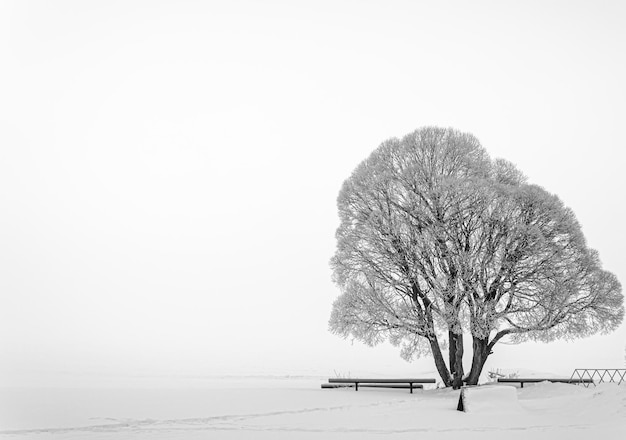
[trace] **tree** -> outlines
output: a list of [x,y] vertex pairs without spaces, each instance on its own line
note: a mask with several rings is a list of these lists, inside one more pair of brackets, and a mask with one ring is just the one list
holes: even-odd
[[[613,330],[621,323],[624,313],[621,287],[614,275],[602,269],[595,251],[588,249],[575,216],[558,198],[535,185],[530,185],[515,166],[503,160],[492,160],[474,136],[451,129],[426,127],[399,139],[389,139],[360,164],[344,183],[338,198],[340,225],[337,231],[337,250],[331,262],[334,280],[343,292],[334,303],[330,321],[330,330],[344,337],[352,337],[371,345],[387,340],[402,347],[401,355],[407,359],[430,352],[444,385],[459,388],[463,382],[476,384],[486,360],[496,343],[505,338],[511,340],[571,338]],[[464,337],[467,333],[472,337],[472,368],[466,376],[463,369]],[[448,363],[442,353],[448,347]]]

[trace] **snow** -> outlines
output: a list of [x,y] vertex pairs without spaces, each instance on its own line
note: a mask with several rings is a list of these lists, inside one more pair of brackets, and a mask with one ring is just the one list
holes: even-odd
[[494,385],[489,386],[467,387],[462,388],[461,396],[463,403],[463,412],[490,414],[505,412],[520,412],[521,408],[518,401],[516,388],[512,386]]
[[177,439],[331,439],[413,439],[421,435],[429,439],[547,439],[562,438],[587,440],[591,434],[608,440],[626,437],[626,385],[605,384],[589,387],[547,382],[525,385],[524,389],[503,385],[480,386],[470,390],[470,412],[456,411],[460,391],[447,389],[425,389],[411,394],[405,390],[383,389],[321,389],[320,384],[328,378],[312,377],[249,377],[245,378],[220,378],[185,387],[87,388],[5,388],[0,391],[0,438],[48,440],[73,439],[101,440],[134,439],[156,440]]

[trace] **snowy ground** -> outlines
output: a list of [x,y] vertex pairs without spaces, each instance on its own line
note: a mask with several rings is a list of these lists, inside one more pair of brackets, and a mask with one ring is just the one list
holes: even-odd
[[606,440],[626,438],[626,385],[605,384],[588,388],[573,385],[542,383],[516,390],[518,404],[509,405],[477,405],[478,411],[466,413],[456,411],[459,391],[428,389],[411,394],[404,390],[364,389],[357,392],[351,389],[320,389],[321,378],[221,378],[193,387],[101,389],[7,388],[0,390],[0,438],[49,440],[66,439],[144,439],[148,440],[187,439],[413,439],[422,434],[429,439],[551,439],[560,438],[588,440],[592,436]]

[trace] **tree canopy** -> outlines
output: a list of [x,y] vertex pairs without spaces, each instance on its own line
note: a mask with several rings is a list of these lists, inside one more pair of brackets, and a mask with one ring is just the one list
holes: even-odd
[[[588,247],[574,213],[555,196],[538,186],[530,184],[522,173],[511,163],[501,159],[492,160],[474,136],[451,129],[424,127],[402,138],[385,141],[361,163],[344,183],[338,198],[340,225],[337,231],[337,250],[331,262],[333,277],[342,292],[334,303],[329,328],[340,336],[355,338],[371,345],[387,340],[402,347],[402,356],[407,359],[430,352],[444,384],[458,387],[463,383],[476,384],[486,360],[495,344],[503,338],[516,342],[527,340],[549,341],[558,338],[574,338],[615,329],[623,320],[624,310],[620,284],[613,274],[602,269],[597,253]],[[471,370],[466,376],[462,364],[464,335],[471,335],[473,349]],[[448,346],[447,364],[442,353]]]

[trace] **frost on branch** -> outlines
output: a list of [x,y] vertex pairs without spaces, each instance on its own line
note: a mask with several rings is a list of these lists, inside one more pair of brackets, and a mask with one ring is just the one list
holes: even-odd
[[417,335],[427,335],[432,331],[406,299],[401,295],[383,288],[378,289],[373,285],[365,285],[354,281],[347,284],[343,293],[335,301],[329,324],[332,332],[346,338],[351,337],[373,346],[387,340],[394,345],[402,347],[405,358],[424,354],[428,349]]

